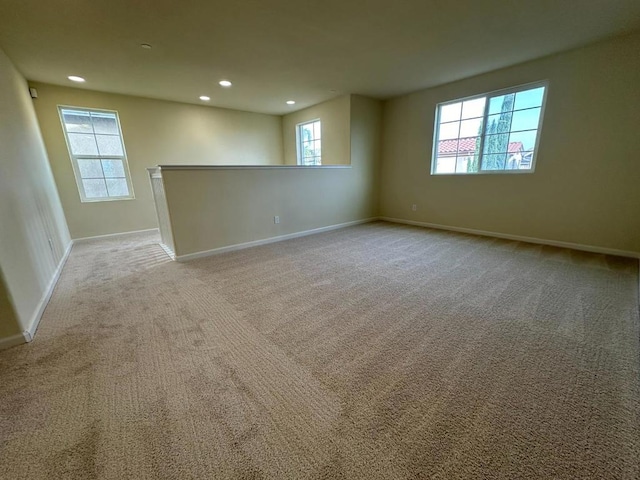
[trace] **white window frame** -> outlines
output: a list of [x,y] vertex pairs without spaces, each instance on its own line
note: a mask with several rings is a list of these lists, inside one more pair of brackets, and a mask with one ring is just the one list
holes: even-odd
[[[107,202],[112,201],[131,200],[135,199],[135,195],[134,191],[121,127],[118,112],[114,110],[110,110],[94,108],[80,107],[68,105],[58,105],[58,111],[61,124],[78,189],[80,197],[82,203]],[[123,154],[121,156],[107,155],[77,155],[73,153],[69,139],[65,121],[63,114],[63,110],[72,110],[90,113],[95,112],[115,114],[116,123],[118,127],[118,132]],[[78,159],[117,160],[122,161],[129,194],[126,196],[111,196],[95,198],[88,198],[86,196],[78,163]],[[93,135],[97,135],[94,130]]]
[[[303,126],[320,122],[320,128],[322,132],[322,123],[320,118],[310,120],[306,121],[296,124],[296,141],[297,161],[297,165],[302,166],[310,166],[303,163],[304,159],[302,149],[302,137],[301,132]],[[319,166],[323,165],[322,164],[322,153],[319,157]],[[322,149],[322,133],[321,133],[319,141]],[[316,141],[315,137],[313,141]]]
[[[460,175],[509,174],[530,174],[535,172],[536,163],[545,111],[546,102],[549,86],[549,80],[542,80],[511,87],[492,91],[485,93],[455,99],[444,102],[438,103],[435,110],[435,121],[433,131],[433,144],[431,162],[431,175],[435,176],[452,175]],[[489,97],[506,95],[540,87],[544,87],[544,91],[538,123],[536,139],[530,169],[482,170],[482,164],[484,153],[484,144],[487,133],[488,123],[487,119],[490,105]],[[481,138],[478,172],[449,172],[437,173],[436,171],[438,150],[438,135],[440,123],[440,115],[441,107],[451,104],[477,99],[483,97],[487,97],[483,117],[483,132]]]

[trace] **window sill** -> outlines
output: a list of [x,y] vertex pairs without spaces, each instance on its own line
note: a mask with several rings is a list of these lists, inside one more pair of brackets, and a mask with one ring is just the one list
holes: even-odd
[[81,199],[81,203],[94,203],[111,202],[120,201],[135,200],[135,197],[120,197],[116,198],[111,198],[89,199]]

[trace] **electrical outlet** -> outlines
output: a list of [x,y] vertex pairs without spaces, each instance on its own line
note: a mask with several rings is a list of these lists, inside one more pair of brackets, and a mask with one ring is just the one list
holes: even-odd
[[412,211],[416,211],[417,210],[417,206],[418,205],[414,204],[412,206]]
[[278,216],[274,216],[274,224],[279,224],[280,222],[280,217]]

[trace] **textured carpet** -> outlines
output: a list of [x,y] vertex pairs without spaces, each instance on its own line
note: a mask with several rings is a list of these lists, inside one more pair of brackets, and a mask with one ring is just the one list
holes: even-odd
[[636,479],[640,477],[638,268],[636,261],[543,246],[395,225],[379,222],[180,264],[168,260],[153,235],[141,234],[75,245],[33,343],[0,352],[0,477],[13,479],[106,478],[370,479],[439,478]]

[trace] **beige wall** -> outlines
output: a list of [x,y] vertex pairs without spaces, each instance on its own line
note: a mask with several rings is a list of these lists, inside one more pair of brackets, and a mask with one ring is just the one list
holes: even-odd
[[[70,241],[68,229],[49,164],[26,81],[14,67],[1,49],[0,51],[0,265],[15,314],[22,330],[29,328],[40,303]],[[4,313],[0,319],[0,335],[15,331],[15,325],[9,314]],[[7,311],[0,307],[0,313]]]
[[348,165],[350,161],[350,137],[349,133],[350,115],[350,95],[345,95],[329,101],[318,104],[282,117],[282,133],[284,153],[284,163],[288,165],[297,165],[296,125],[313,120],[320,119],[321,123],[322,165]]
[[357,95],[352,95],[350,103],[350,155],[351,161],[355,168],[354,188],[359,191],[362,197],[369,199],[372,203],[370,207],[371,216],[377,216],[379,212],[380,177],[382,144],[383,114],[382,102],[377,100]]
[[[78,238],[152,228],[157,226],[148,177],[145,169],[159,164],[201,164],[276,165],[283,162],[281,123],[281,117],[210,107],[193,105],[42,84],[32,83],[38,89],[38,97],[34,103],[73,239]],[[136,199],[132,200],[104,202],[81,203],[57,110],[58,105],[105,109],[118,111]]]
[[[384,109],[384,139],[380,214],[389,217],[630,251],[640,253],[640,134],[640,35],[636,34],[408,95],[386,102]],[[439,102],[544,79],[549,79],[547,103],[535,173],[513,175],[429,176],[435,109]],[[418,204],[417,212],[411,212],[411,204]]]
[[[379,101],[354,96],[349,98],[350,124],[351,166],[320,168],[277,167],[254,169],[163,170],[164,185],[172,224],[176,252],[178,256],[359,220],[377,216],[377,192],[376,183],[379,167],[382,109]],[[280,216],[280,224],[273,224],[275,215]]]
[[21,333],[21,328],[12,303],[10,299],[8,289],[1,271],[0,272],[0,341],[4,338],[10,337]]

